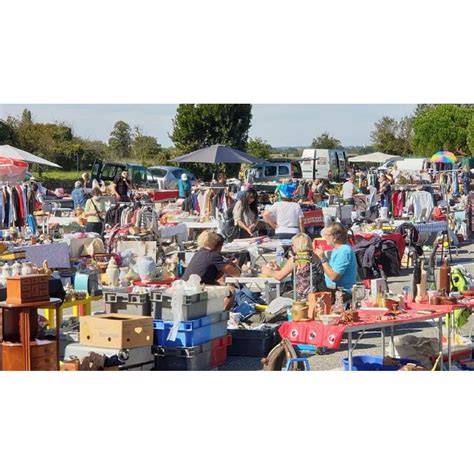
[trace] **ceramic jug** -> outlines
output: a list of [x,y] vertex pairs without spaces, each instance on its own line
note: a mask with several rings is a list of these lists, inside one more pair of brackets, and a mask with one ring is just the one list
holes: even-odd
[[137,264],[139,277],[144,282],[151,281],[154,277],[156,273],[156,264],[152,257],[148,256],[143,256],[138,258]]
[[21,275],[29,275],[34,273],[33,264],[30,262],[23,262],[21,266]]
[[21,272],[22,266],[19,262],[15,262],[12,266],[11,268],[12,270],[12,276],[17,276],[21,275]]
[[120,271],[117,265],[115,258],[111,258],[107,267],[106,272],[108,282],[109,286],[116,287],[119,285],[119,277]]

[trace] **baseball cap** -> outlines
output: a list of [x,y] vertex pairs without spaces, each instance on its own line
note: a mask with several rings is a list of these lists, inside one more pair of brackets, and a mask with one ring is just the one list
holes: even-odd
[[181,176],[181,180],[186,181],[187,181],[188,177],[184,172]]

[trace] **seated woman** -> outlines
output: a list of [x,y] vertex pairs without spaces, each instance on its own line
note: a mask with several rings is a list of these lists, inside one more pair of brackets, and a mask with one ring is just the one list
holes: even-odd
[[327,258],[323,249],[319,247],[316,248],[315,253],[320,258],[325,276],[325,281],[328,288],[334,290],[338,287],[343,289],[345,300],[349,299],[352,293],[352,286],[356,283],[357,275],[357,263],[356,258],[351,246],[348,243],[348,235],[346,230],[340,223],[335,223],[325,228],[324,237],[329,245],[334,247],[329,260]]
[[[289,259],[283,268],[279,269],[274,262],[264,267],[263,273],[278,280],[282,280],[296,269],[295,284],[295,300],[306,300],[311,291],[317,292],[328,291],[324,279],[324,274],[319,257],[314,254],[312,248],[312,239],[306,234],[300,233],[292,238],[292,249],[295,256]],[[311,271],[313,280],[312,286],[310,281]],[[309,266],[311,261],[312,270]]]
[[[240,269],[222,256],[221,252],[224,241],[223,237],[215,232],[209,232],[199,242],[200,248],[194,255],[190,261],[182,277],[183,280],[187,281],[191,275],[196,274],[200,276],[202,284],[211,285],[225,285],[225,276],[231,276],[235,277],[240,276]],[[234,300],[234,287],[228,286],[230,294],[225,300],[224,305],[224,312],[232,308]]]

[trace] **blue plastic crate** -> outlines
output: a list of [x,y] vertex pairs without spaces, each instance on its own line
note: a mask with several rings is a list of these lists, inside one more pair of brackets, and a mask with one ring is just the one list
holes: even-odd
[[173,327],[173,321],[165,320],[154,320],[154,344],[158,346],[171,347],[190,347],[200,345],[213,339],[222,337],[227,334],[227,322],[229,318],[229,312],[222,312],[189,321],[182,321],[179,325],[178,332],[175,341],[167,340],[168,335]]
[[[361,355],[363,356],[353,356],[352,360],[353,362],[352,367],[352,371],[396,371],[400,369],[397,366],[383,365],[383,356]],[[410,363],[421,365],[420,362],[414,360],[401,358],[403,359],[393,359],[399,361],[403,365]],[[349,371],[349,362],[347,357],[342,359],[344,371]]]

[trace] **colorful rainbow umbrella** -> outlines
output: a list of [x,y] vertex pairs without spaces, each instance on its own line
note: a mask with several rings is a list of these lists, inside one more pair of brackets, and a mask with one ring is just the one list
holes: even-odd
[[451,152],[447,151],[440,151],[431,156],[431,162],[438,163],[454,164],[458,161],[457,160],[456,156]]

